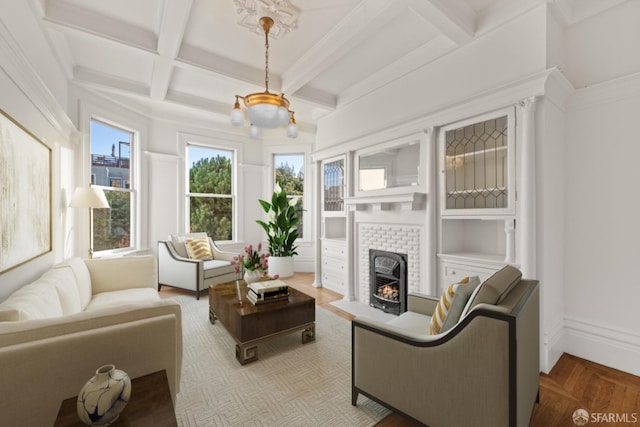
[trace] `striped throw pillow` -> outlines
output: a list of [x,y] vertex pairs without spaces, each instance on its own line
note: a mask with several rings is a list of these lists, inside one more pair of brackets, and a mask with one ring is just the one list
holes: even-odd
[[429,329],[432,336],[446,331],[442,328],[449,313],[458,289],[460,289],[460,285],[465,285],[469,283],[469,277],[465,277],[457,283],[450,284],[444,291],[431,318]]
[[202,238],[204,239],[189,239],[185,241],[185,245],[189,258],[193,259],[204,260],[213,258],[208,239]]

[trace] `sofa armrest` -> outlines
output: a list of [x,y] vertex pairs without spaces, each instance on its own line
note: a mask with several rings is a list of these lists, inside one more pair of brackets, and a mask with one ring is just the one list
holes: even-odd
[[407,309],[410,311],[425,315],[430,316],[432,315],[439,301],[439,298],[422,294],[416,293],[412,293],[408,295],[407,305]]
[[152,255],[144,255],[142,256],[127,256],[115,258],[92,259],[88,259],[84,261],[89,271],[91,279],[92,294],[134,288],[157,288],[157,275],[156,258]]

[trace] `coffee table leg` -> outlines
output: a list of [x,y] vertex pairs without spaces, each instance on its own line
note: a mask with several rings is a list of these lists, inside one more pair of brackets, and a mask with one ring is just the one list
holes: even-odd
[[236,344],[236,357],[239,362],[243,365],[254,361],[258,359],[258,349],[257,345],[250,345],[246,346],[241,344]]
[[309,327],[303,330],[302,333],[302,344],[306,344],[307,343],[315,340],[315,324],[314,324]]
[[217,318],[215,314],[211,308],[209,311],[209,319],[211,324],[215,324],[215,320],[217,320]]

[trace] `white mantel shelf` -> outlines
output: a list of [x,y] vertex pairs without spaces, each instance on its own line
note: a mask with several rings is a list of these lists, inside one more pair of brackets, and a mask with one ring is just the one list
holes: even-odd
[[365,208],[367,205],[379,207],[380,210],[390,210],[393,205],[399,205],[404,208],[414,211],[425,210],[427,193],[411,192],[410,193],[388,194],[383,195],[359,196],[345,198],[345,204],[351,208],[356,209]]

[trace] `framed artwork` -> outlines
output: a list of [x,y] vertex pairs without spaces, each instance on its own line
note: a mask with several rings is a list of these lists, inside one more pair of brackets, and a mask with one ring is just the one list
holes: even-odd
[[7,271],[51,251],[52,247],[52,191],[51,187],[52,171],[52,153],[50,148],[6,113],[0,109],[0,273]]

